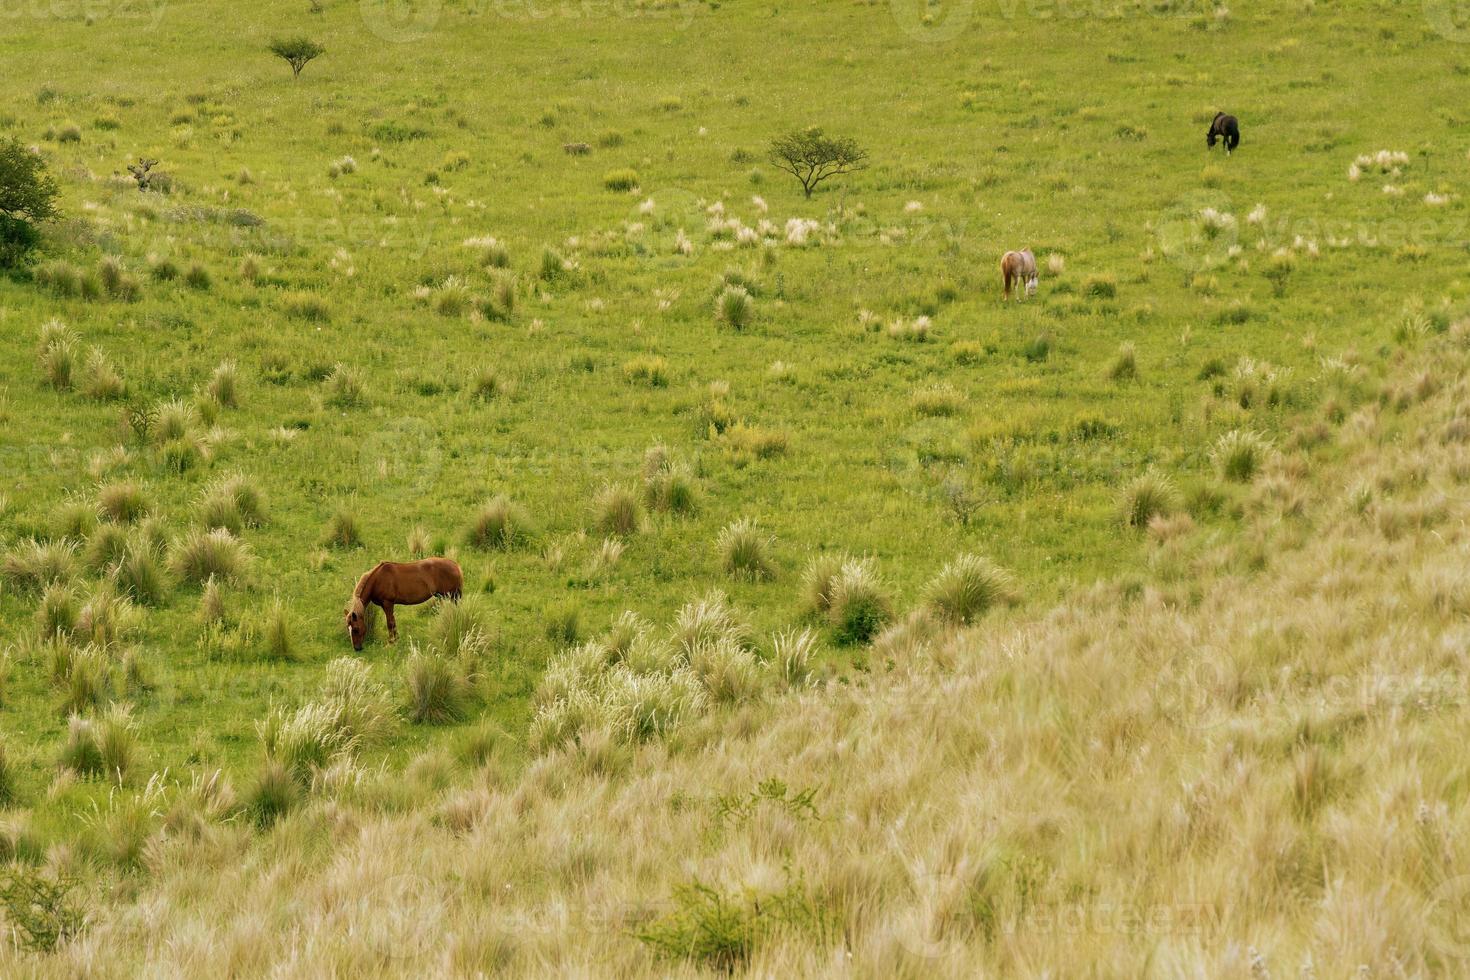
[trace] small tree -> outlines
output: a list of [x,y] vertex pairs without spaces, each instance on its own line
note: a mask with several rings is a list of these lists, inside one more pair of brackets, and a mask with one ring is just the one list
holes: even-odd
[[305,65],[325,52],[324,46],[303,36],[286,39],[274,39],[269,46],[269,51],[284,60],[291,66],[294,78],[298,78]]
[[34,224],[56,216],[55,198],[59,192],[40,155],[31,151],[14,138],[0,139],[0,269],[15,264],[40,240]]
[[801,184],[806,197],[810,198],[817,185],[831,177],[865,169],[868,154],[851,138],[825,136],[820,128],[813,127],[787,134],[775,140],[771,147],[771,160],[776,167],[795,176]]

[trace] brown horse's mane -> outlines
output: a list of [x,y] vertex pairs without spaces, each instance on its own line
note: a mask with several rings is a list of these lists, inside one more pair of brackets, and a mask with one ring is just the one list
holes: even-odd
[[360,577],[354,590],[353,599],[360,603],[365,603],[364,596],[370,594],[369,588],[371,582],[382,570],[387,563],[380,562]]

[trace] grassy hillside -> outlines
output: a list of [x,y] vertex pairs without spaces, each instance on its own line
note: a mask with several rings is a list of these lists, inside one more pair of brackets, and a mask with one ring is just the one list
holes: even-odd
[[[1438,863],[1389,880],[1360,858],[1369,802],[1452,732],[1445,713],[1318,725],[1318,689],[1381,661],[1339,624],[1428,632],[1394,676],[1457,677],[1458,585],[1425,606],[1414,568],[1455,547],[1458,458],[1417,440],[1452,427],[1461,346],[1442,335],[1464,314],[1466,136],[1456,105],[1470,54],[1434,5],[935,7],[907,4],[377,5],[284,9],[196,4],[48,12],[11,21],[23,75],[0,92],[0,131],[37,146],[60,183],[62,212],[32,263],[0,280],[0,504],[4,845],[31,875],[78,874],[93,925],[46,969],[115,959],[238,956],[241,972],[304,972],[323,950],[392,972],[580,963],[662,970],[663,901],[694,879],[739,903],[744,886],[781,894],[789,916],[732,959],[694,956],[694,967],[821,968],[844,949],[876,971],[912,941],[896,851],[863,869],[838,853],[898,841],[966,894],[953,941],[1002,972],[1250,969],[1251,946],[1282,970],[1313,961],[1413,973],[1443,968],[1434,917],[1379,944],[1351,908],[1425,900],[1456,866],[1450,824]],[[1041,930],[995,931],[1039,902],[1163,895],[1203,882],[1199,905],[1225,919],[1209,941],[1150,944],[1127,932],[1079,963],[1053,959]],[[379,635],[352,661],[340,613],[357,577],[380,559],[444,553],[466,567],[464,607],[400,609],[398,646]],[[872,164],[805,197],[765,154],[775,135],[811,124],[860,141]],[[337,903],[401,885],[411,927],[452,912],[405,954],[353,947]],[[1137,701],[1183,647],[1212,653],[1181,667],[1178,698],[1222,721],[1205,733]],[[999,254],[1029,245],[1043,268],[1035,300],[1000,303]],[[528,941],[512,917],[634,909],[637,928],[534,928]],[[1208,787],[1216,816],[1207,853],[1180,827],[1145,830],[1194,806],[1179,787]],[[1426,756],[1420,800],[1432,816],[1459,799],[1452,762]],[[1205,150],[1204,129],[1221,107],[1241,116],[1244,143],[1233,157]],[[189,893],[229,893],[228,926],[209,932],[180,912]],[[297,33],[327,47],[296,79],[265,45]],[[1287,600],[1344,563],[1362,570],[1301,612]],[[817,571],[844,555],[855,560],[831,615]],[[140,193],[125,166],[155,158],[168,190]],[[275,900],[296,861],[320,890]],[[931,617],[868,643],[867,630],[918,609]],[[949,634],[1012,600],[1021,605],[976,634]],[[971,900],[980,867],[998,883],[994,907]],[[730,288],[749,293],[744,319],[716,314]],[[257,939],[306,918],[290,943]],[[646,833],[646,854],[614,846]]]

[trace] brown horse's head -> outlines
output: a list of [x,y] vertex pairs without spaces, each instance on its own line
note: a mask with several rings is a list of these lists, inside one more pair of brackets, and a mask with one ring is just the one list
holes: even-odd
[[367,628],[366,610],[364,604],[360,598],[354,595],[347,608],[345,614],[347,631],[355,651],[361,651]]

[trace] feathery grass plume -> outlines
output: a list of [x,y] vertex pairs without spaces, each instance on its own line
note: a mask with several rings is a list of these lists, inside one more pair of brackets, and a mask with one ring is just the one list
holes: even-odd
[[133,523],[148,515],[152,509],[152,504],[142,487],[134,481],[126,480],[109,484],[99,489],[98,496],[98,505],[104,517],[116,523]]
[[634,610],[625,610],[610,626],[599,642],[611,661],[624,661],[635,644],[652,632],[652,625]]
[[341,713],[337,707],[321,700],[304,704],[293,712],[277,707],[255,726],[267,758],[283,764],[294,779],[304,785],[309,783],[314,773],[341,759],[348,758],[358,749],[358,742],[351,731],[341,723]]
[[850,560],[846,555],[839,553],[820,553],[811,558],[803,572],[800,585],[800,594],[803,611],[811,615],[826,617],[830,612],[844,565]]
[[1119,499],[1119,508],[1123,523],[1128,527],[1140,530],[1146,529],[1155,517],[1167,517],[1178,511],[1183,503],[1182,495],[1168,475],[1155,470],[1149,469],[1132,480],[1123,490]]
[[771,653],[770,664],[777,677],[789,687],[796,687],[805,684],[810,677],[819,642],[817,636],[812,630],[804,628],[800,630],[790,628],[773,634],[771,640]]
[[289,608],[281,598],[275,597],[264,612],[261,637],[262,651],[269,659],[284,661],[295,659],[296,647],[292,634],[292,619]]
[[405,666],[403,675],[407,698],[407,713],[415,724],[439,725],[461,721],[467,713],[469,700],[469,686],[458,664],[446,656],[414,648]]
[[197,427],[198,419],[195,409],[187,402],[176,398],[161,402],[155,407],[151,434],[156,443],[162,444],[172,440],[182,439]]
[[1256,432],[1236,429],[1220,437],[1210,453],[1210,459],[1218,475],[1225,479],[1236,482],[1250,482],[1256,476],[1270,451],[1270,444]]
[[534,535],[529,516],[524,508],[504,495],[497,495],[483,505],[472,521],[465,534],[466,543],[475,548],[509,550],[526,545]]
[[119,645],[139,627],[142,617],[127,597],[115,593],[106,583],[98,586],[81,606],[76,623],[75,636],[100,650],[110,651]]
[[75,543],[68,541],[41,542],[34,539],[28,539],[15,545],[6,555],[0,570],[5,581],[17,592],[38,594],[54,582],[69,581],[76,576],[77,550]]
[[242,579],[250,564],[249,547],[225,529],[217,528],[212,530],[192,529],[174,543],[170,559],[170,566],[174,573],[190,584],[201,585],[212,576],[223,582],[236,582]]
[[207,626],[224,622],[226,615],[226,610],[223,591],[219,581],[211,574],[206,580],[201,592],[198,617],[200,622]]
[[[64,669],[65,673],[62,679],[63,710],[72,714],[83,714],[101,705],[112,692],[111,665],[105,653],[92,646],[73,649]],[[53,670],[61,668],[61,664],[55,664]]]
[[429,632],[432,647],[446,656],[474,661],[488,653],[494,641],[494,632],[488,621],[489,613],[478,596],[466,596],[458,602],[444,602],[440,604],[430,625]]
[[243,807],[258,827],[267,828],[284,816],[299,803],[303,795],[302,787],[285,762],[274,758],[267,758],[262,765],[261,769],[242,797]]
[[338,505],[328,519],[322,538],[322,543],[331,548],[343,550],[357,549],[363,546],[362,531],[355,511],[346,503]]
[[75,631],[80,613],[80,604],[75,591],[68,583],[54,582],[45,589],[33,617],[39,637],[44,640],[58,635],[69,636]]
[[736,578],[759,580],[775,577],[775,568],[768,556],[772,538],[761,533],[754,521],[750,519],[740,519],[726,526],[720,533],[716,545],[721,567],[726,574]]
[[73,376],[77,367],[77,354],[78,342],[74,333],[61,321],[53,319],[42,325],[37,351],[37,362],[45,382],[54,389],[60,391],[71,390],[74,382]]
[[227,408],[238,408],[239,371],[236,362],[232,360],[225,360],[216,366],[205,389],[207,395],[220,405]]
[[98,721],[73,714],[68,721],[67,734],[59,756],[59,764],[76,775],[85,778],[103,775],[107,771],[98,744],[97,733]]
[[1236,402],[1244,410],[1263,406],[1275,408],[1287,404],[1291,401],[1291,370],[1284,368],[1277,368],[1265,362],[1260,362],[1248,357],[1241,357],[1233,370],[1230,382]]
[[713,590],[699,598],[688,602],[677,613],[671,632],[671,638],[680,654],[686,661],[696,647],[727,640],[749,648],[753,643],[753,634],[748,624],[732,607],[723,591]]
[[940,617],[954,624],[967,625],[997,606],[1016,602],[1019,597],[1019,589],[1013,575],[987,558],[974,554],[962,554],[947,564],[926,588],[926,604]]
[[51,522],[51,531],[55,537],[76,542],[86,539],[97,525],[97,510],[93,504],[75,498],[59,505],[53,514]]
[[1134,345],[1130,342],[1124,342],[1107,368],[1106,375],[1110,380],[1119,383],[1136,380],[1138,375],[1136,352]]
[[131,539],[120,560],[113,569],[113,581],[117,588],[133,602],[146,606],[162,605],[168,597],[170,587],[161,553],[139,536]]
[[643,516],[637,494],[624,487],[608,484],[599,491],[594,502],[595,525],[603,534],[626,537],[636,534],[642,526]]
[[214,481],[206,487],[198,506],[198,513],[201,524],[208,529],[223,528],[238,536],[244,529],[258,527],[266,522],[266,510],[262,494],[254,483],[241,473]]
[[714,642],[698,644],[689,653],[690,668],[713,700],[717,703],[733,703],[748,700],[760,694],[765,686],[768,676],[763,666],[747,646],[730,637],[721,637]]
[[871,558],[845,560],[833,587],[827,617],[834,630],[834,637],[840,644],[849,645],[868,642],[893,616],[893,606],[886,587],[878,574],[875,563]]
[[198,467],[210,457],[210,447],[198,434],[190,433],[178,438],[170,439],[163,443],[158,452],[159,464],[170,473],[182,474]]
[[755,304],[750,292],[742,285],[729,285],[722,290],[715,302],[715,317],[717,321],[736,330],[742,330],[753,321],[755,314]]
[[372,679],[370,667],[357,657],[344,656],[335,659],[327,665],[319,696],[321,702],[335,709],[337,726],[347,732],[357,745],[363,747],[381,744],[393,733],[396,725],[391,699],[386,688]]
[[94,401],[111,401],[121,398],[126,392],[126,385],[121,375],[99,348],[93,348],[89,353],[82,374],[81,391],[84,396]]
[[93,809],[80,818],[85,829],[81,841],[93,857],[126,871],[141,869],[149,841],[158,830],[163,816],[164,783],[156,775],[141,792],[128,794],[110,792],[106,809],[93,804]]
[[336,408],[352,408],[361,406],[366,402],[364,385],[359,371],[347,365],[339,363],[332,370],[323,383],[325,403]]

